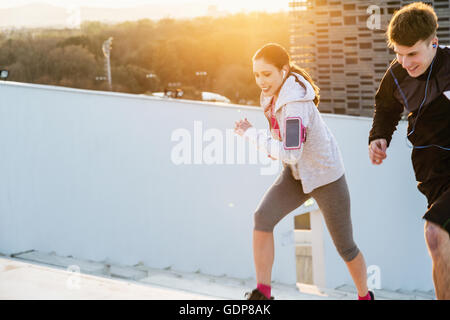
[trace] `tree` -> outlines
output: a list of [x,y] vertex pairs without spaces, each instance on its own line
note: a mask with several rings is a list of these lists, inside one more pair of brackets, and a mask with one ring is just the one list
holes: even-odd
[[[252,73],[252,55],[263,45],[268,42],[276,42],[289,49],[289,21],[287,13],[241,13],[218,18],[208,17],[200,17],[192,19],[163,19],[156,21],[146,19],[115,24],[107,24],[93,21],[83,22],[79,30],[34,29],[12,32],[6,35],[0,32],[0,66],[8,68],[11,72],[10,79],[14,81],[60,85],[86,89],[107,90],[105,81],[95,81],[96,76],[104,76],[104,56],[102,50],[102,43],[111,36],[115,39],[111,53],[111,63],[113,91],[140,93],[164,89],[169,82],[181,82],[187,97],[199,97],[201,88],[227,96],[234,102],[245,100],[259,101],[259,90],[256,86]],[[204,70],[208,75],[200,79],[195,73]],[[148,78],[147,74],[153,74],[152,78]]]

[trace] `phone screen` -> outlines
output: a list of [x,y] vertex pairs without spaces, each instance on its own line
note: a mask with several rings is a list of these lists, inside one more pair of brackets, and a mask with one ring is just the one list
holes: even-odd
[[300,145],[300,119],[296,118],[292,119],[287,119],[286,122],[286,144],[285,142],[286,147],[290,148],[299,147]]

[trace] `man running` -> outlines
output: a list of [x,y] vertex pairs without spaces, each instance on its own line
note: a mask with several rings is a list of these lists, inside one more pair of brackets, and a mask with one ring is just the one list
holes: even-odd
[[425,221],[424,230],[425,238],[432,261],[433,280],[437,299],[450,299],[450,130],[450,49],[438,46],[437,30],[438,26],[437,17],[432,7],[420,2],[416,2],[402,8],[393,15],[387,31],[388,43],[396,54],[396,58],[385,73],[375,97],[375,110],[372,128],[369,137],[369,157],[374,165],[380,165],[386,157],[386,151],[405,107],[409,113],[407,136],[412,145],[412,162],[419,191],[426,196],[428,203],[427,211],[423,217]]

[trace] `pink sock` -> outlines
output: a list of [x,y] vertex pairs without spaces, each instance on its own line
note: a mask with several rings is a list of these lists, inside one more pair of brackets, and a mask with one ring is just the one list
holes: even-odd
[[257,289],[262,293],[269,299],[270,299],[271,295],[271,286],[266,285],[262,284],[257,284]]
[[365,297],[360,297],[358,294],[358,300],[371,300],[371,297],[369,291]]

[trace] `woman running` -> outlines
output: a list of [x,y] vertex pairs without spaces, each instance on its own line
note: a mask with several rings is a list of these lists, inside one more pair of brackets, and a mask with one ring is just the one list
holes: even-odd
[[248,300],[274,299],[271,295],[271,275],[274,258],[274,244],[273,229],[280,220],[311,197],[315,199],[324,217],[328,229],[339,254],[345,262],[355,284],[359,300],[374,300],[373,293],[367,289],[366,265],[362,254],[353,240],[350,210],[350,201],[341,153],[334,137],[322,119],[317,107],[319,102],[319,90],[307,72],[294,64],[286,50],[278,44],[269,43],[257,51],[252,60],[255,79],[257,84],[262,89],[260,100],[265,115],[269,122],[271,137],[257,131],[246,119],[236,122],[235,133],[248,139],[267,152],[268,156],[273,159],[281,159],[284,169],[264,195],[254,214],[253,249],[257,286],[252,292],[245,295]]

